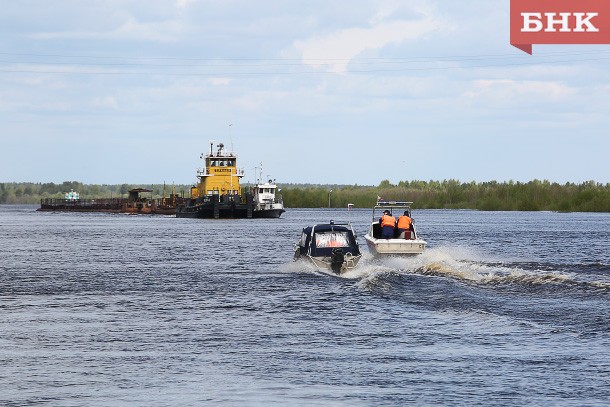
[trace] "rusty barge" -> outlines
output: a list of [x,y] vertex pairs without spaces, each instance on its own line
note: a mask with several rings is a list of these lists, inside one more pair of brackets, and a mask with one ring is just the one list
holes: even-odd
[[66,194],[65,199],[53,198],[47,198],[41,199],[41,205],[38,211],[82,212],[101,212],[116,213],[139,214],[149,214],[172,215],[176,214],[176,207],[186,199],[177,196],[174,191],[169,198],[147,198],[141,194],[151,193],[151,190],[140,188],[129,190],[128,198],[80,199],[79,194],[72,191]]

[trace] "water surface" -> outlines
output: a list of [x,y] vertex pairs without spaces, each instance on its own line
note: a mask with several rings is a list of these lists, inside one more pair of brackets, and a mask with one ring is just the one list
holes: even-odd
[[[0,405],[199,405],[209,403],[233,405],[512,405],[608,405],[610,394],[610,214],[413,210],[419,233],[430,244],[423,255],[411,258],[372,259],[363,243],[372,210],[289,210],[279,219],[207,220],[177,219],[172,217],[83,213],[40,213],[30,206],[0,206]],[[303,227],[330,220],[353,222],[365,255],[358,268],[340,277],[319,272],[305,262],[292,262],[293,247]]]

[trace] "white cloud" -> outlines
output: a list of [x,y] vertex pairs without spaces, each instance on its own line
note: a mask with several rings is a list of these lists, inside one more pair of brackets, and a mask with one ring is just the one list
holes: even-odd
[[164,43],[175,43],[184,37],[190,28],[184,21],[177,19],[169,19],[164,21],[146,22],[142,22],[133,17],[128,17],[118,24],[114,24],[113,27],[87,30],[78,29],[66,31],[38,32],[30,35],[31,38],[37,40],[127,40],[146,41]]
[[569,87],[560,82],[527,80],[521,81],[506,79],[482,79],[473,81],[471,89],[464,94],[467,98],[480,100],[483,99],[486,103],[491,102],[499,102],[508,101],[513,104],[516,100],[521,100],[526,99],[531,102],[552,101],[563,101],[575,94],[575,89]]
[[228,85],[230,84],[232,80],[229,78],[223,78],[220,77],[216,78],[210,78],[209,81],[212,85],[217,86]]
[[130,19],[110,35],[115,37],[158,42],[175,42],[182,36],[184,29],[184,25],[178,21],[170,20],[161,22],[147,23],[140,22],[134,19]]
[[350,28],[336,31],[329,34],[295,42],[294,46],[300,53],[305,64],[315,67],[328,66],[330,71],[340,73],[345,72],[350,60],[367,50],[381,49],[391,44],[399,44],[406,41],[413,41],[444,26],[442,22],[431,16],[424,15],[422,19],[414,21],[410,20],[390,20],[391,11],[385,10],[376,14],[373,18],[370,26],[365,28]]
[[118,107],[118,103],[115,97],[111,96],[105,96],[107,97],[98,98],[94,99],[92,104],[94,108],[95,107],[109,109],[117,109]]
[[176,0],[176,5],[177,7],[182,9],[186,8],[191,4],[195,2],[195,0]]

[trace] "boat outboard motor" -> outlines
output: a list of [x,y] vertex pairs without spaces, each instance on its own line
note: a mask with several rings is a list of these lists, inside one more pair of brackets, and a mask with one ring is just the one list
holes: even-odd
[[342,248],[334,248],[333,250],[332,248],[331,259],[331,270],[337,274],[340,274],[345,259],[345,255]]

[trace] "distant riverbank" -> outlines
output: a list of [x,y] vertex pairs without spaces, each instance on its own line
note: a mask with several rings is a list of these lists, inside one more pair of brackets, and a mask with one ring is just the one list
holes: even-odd
[[[461,182],[457,180],[429,181],[402,181],[395,185],[386,180],[381,182],[378,186],[302,184],[279,184],[284,201],[287,208],[346,207],[350,204],[362,208],[373,207],[378,197],[388,200],[405,200],[414,202],[414,208],[438,209],[463,209],[517,211],[610,212],[610,184],[603,184],[591,181],[578,184],[572,183],[560,184],[548,181],[533,180],[525,183],[519,182]],[[167,196],[174,191],[178,196],[188,196],[191,185],[174,185],[170,186],[161,184],[146,185],[140,184],[85,184],[75,181],[66,181],[61,184],[49,183],[0,183],[0,204],[39,204],[42,198],[63,198],[64,194],[72,190],[79,192],[81,199],[96,199],[118,197],[126,197],[129,190],[133,188],[145,188],[151,190],[150,197],[157,198]]]

